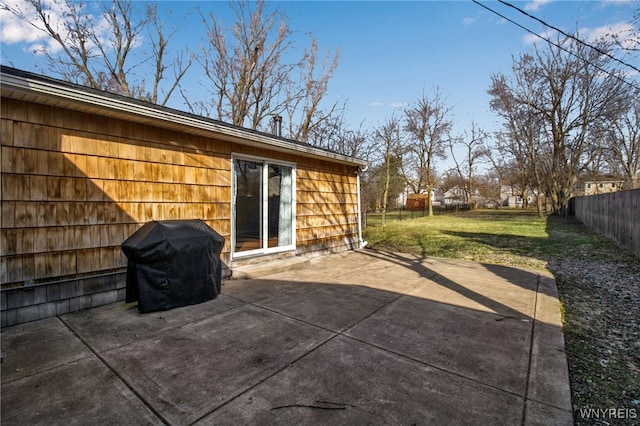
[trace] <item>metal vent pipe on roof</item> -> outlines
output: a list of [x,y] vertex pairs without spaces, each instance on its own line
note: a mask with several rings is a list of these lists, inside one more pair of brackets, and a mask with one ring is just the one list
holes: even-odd
[[272,120],[272,134],[278,137],[282,137],[282,116],[278,115],[273,115]]

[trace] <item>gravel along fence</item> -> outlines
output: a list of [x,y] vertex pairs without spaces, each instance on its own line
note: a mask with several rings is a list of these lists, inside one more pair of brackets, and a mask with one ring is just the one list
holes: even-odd
[[565,343],[569,369],[575,420],[576,425],[640,425],[640,262],[629,255],[620,260],[619,249],[612,245],[611,250],[619,250],[611,256],[612,261],[602,260],[602,252],[597,256],[601,260],[567,259],[550,261],[548,267],[556,277],[560,298],[563,308]]

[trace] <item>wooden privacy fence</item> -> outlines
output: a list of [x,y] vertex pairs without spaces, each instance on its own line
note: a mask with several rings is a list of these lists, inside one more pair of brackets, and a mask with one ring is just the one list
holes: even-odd
[[629,250],[640,258],[640,189],[629,190],[574,198],[575,217],[584,224],[614,241],[619,245]]

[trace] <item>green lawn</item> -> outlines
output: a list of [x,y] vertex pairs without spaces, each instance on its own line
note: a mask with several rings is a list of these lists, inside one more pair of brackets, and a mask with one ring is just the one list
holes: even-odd
[[379,215],[368,215],[364,238],[371,248],[399,251],[426,256],[453,258],[482,262],[521,266],[543,269],[550,258],[580,258],[598,256],[602,244],[611,245],[609,241],[574,221],[570,221],[554,216],[539,218],[534,210],[503,209],[501,210],[481,210],[410,219],[410,212],[403,212],[402,220],[398,220],[398,212],[394,212],[383,230]]

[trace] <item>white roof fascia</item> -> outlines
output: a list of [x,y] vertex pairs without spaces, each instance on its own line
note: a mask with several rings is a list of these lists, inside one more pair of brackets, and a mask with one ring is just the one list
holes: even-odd
[[237,127],[165,107],[159,107],[150,103],[135,101],[122,96],[85,90],[80,86],[72,84],[57,84],[55,80],[30,78],[1,72],[0,80],[3,91],[9,89],[18,92],[56,98],[76,102],[133,115],[188,127],[214,133],[236,143],[272,149],[282,152],[293,153],[314,158],[318,158],[349,165],[360,166],[367,166],[366,161],[304,144],[269,136],[268,134],[250,131]]

